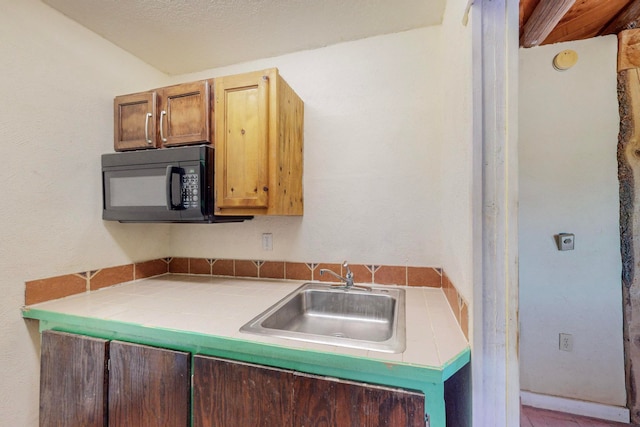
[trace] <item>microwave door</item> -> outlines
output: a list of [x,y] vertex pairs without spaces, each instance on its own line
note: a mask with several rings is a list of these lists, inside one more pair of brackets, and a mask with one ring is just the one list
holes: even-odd
[[[167,183],[168,168],[164,165],[158,165],[146,168],[123,169],[104,172],[105,187],[104,192],[104,203],[105,209],[102,218],[123,221],[175,221],[180,219],[180,209],[172,210],[168,209],[168,204],[177,204],[176,199],[168,200],[167,195],[169,191],[174,195],[173,186],[180,183],[172,184],[171,190]],[[178,189],[176,198],[180,197]]]

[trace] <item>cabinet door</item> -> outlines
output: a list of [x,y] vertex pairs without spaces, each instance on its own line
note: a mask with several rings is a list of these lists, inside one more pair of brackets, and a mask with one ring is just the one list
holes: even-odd
[[268,208],[269,134],[269,75],[260,72],[239,75],[220,78],[215,80],[215,104],[216,186],[217,208]]
[[152,148],[156,148],[156,105],[157,99],[156,92],[146,92],[142,93],[119,96],[114,99],[114,150],[119,151]]
[[159,135],[162,146],[172,146],[199,143],[210,143],[210,126],[209,122],[210,90],[208,81],[200,81],[198,82],[188,83],[167,87],[159,90]]
[[419,393],[334,379],[325,378],[312,375],[296,374],[294,389],[294,405],[295,410],[294,425],[308,427],[318,426],[353,427],[394,427],[398,426],[409,427],[424,427],[424,395]]
[[203,356],[194,356],[193,398],[193,427],[244,427],[248,426],[279,427],[293,426],[292,421],[293,374],[289,371]]
[[44,330],[42,334],[41,349],[40,404],[40,427],[70,426],[99,427],[107,426],[106,411],[106,381],[107,375],[108,341],[79,335]]
[[190,384],[190,357],[189,353],[114,341],[110,345],[109,404],[109,427],[126,427],[189,426]]

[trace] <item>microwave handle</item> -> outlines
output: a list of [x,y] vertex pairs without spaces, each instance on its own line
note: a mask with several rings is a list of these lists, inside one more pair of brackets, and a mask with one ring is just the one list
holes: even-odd
[[182,204],[182,197],[181,190],[179,195],[180,199],[178,204],[173,204],[173,179],[174,175],[179,175],[180,188],[182,185],[182,177],[184,173],[184,169],[177,166],[168,165],[166,169],[166,201],[168,210],[183,210],[184,208]]

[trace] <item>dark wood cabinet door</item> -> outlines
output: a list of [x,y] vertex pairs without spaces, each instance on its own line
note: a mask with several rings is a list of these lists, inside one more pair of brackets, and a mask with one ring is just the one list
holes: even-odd
[[155,91],[119,96],[114,99],[114,150],[119,151],[152,148],[157,148],[156,134],[157,130],[156,125],[157,120],[156,111],[156,107],[157,97]]
[[282,427],[293,426],[292,422],[293,372],[278,369],[204,356],[194,356],[193,398],[193,427],[258,427]]
[[[294,396],[295,408],[294,420],[296,426],[302,427],[319,426],[326,427],[335,426],[337,422],[336,408],[344,403],[337,401],[336,381],[329,381],[315,376],[299,374],[295,378],[295,392]],[[346,427],[353,424],[345,424]]]
[[40,404],[40,427],[106,427],[106,413],[108,341],[84,336],[45,330],[42,334],[41,349]]
[[424,427],[425,401],[424,395],[420,393],[335,379],[296,373],[294,384],[294,426],[299,427],[405,427]]
[[210,91],[209,82],[205,80],[191,83],[187,83],[163,88],[158,90],[159,98],[159,134],[161,145],[166,147],[171,146],[211,142],[210,123]]
[[176,427],[189,425],[190,401],[190,354],[171,350],[114,341],[110,343],[109,398],[109,427]]

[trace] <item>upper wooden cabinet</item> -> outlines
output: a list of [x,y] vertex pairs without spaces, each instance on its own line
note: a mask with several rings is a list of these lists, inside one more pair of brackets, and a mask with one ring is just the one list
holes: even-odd
[[133,150],[211,142],[210,121],[210,84],[207,80],[176,85],[147,92],[118,96],[114,100],[114,147],[116,151]]
[[303,215],[302,173],[303,167],[303,128],[304,106],[302,101],[282,78],[276,68],[262,71],[223,77],[215,79],[213,123],[215,123],[216,173],[215,182],[217,215]]
[[156,92],[144,92],[142,93],[118,96],[114,100],[114,147],[116,151],[132,150],[150,148],[156,148],[157,142],[156,134],[157,110],[157,97]]
[[190,144],[213,143],[215,147],[215,207],[217,215],[303,215],[303,133],[304,103],[279,74],[276,68],[266,70],[177,85],[140,93],[118,96],[114,99],[114,149],[119,151],[169,147]]
[[208,81],[193,82],[168,87],[158,90],[159,128],[158,134],[162,147],[211,142],[210,123],[210,86]]

